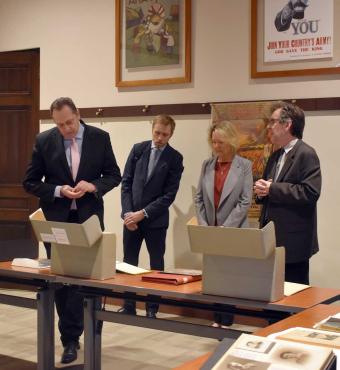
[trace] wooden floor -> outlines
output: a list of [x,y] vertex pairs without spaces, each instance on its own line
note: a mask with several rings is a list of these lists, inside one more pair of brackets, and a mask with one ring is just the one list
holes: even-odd
[[[103,333],[102,370],[120,369],[125,370],[160,370],[171,369],[206,352],[213,350],[219,343],[215,340],[165,332],[104,322]],[[0,305],[0,370],[31,370],[36,369],[36,311],[4,305]],[[64,366],[59,363],[62,350],[57,327],[56,328],[56,368],[66,368],[70,370],[82,370],[83,351],[79,350],[79,359],[70,366]],[[20,295],[33,296],[31,292],[25,292]]]

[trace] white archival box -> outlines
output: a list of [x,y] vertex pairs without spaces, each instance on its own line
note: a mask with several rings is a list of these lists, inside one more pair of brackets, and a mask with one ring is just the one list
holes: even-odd
[[39,209],[29,216],[34,231],[38,241],[47,242],[51,242],[51,272],[62,275],[66,275],[85,278],[98,279],[103,280],[115,276],[116,245],[116,237],[114,233],[102,232],[98,218],[95,214],[81,224],[63,222],[47,221],[41,209]]
[[202,288],[203,293],[208,294],[274,302],[282,298],[284,294],[284,277],[285,251],[284,247],[276,247],[275,231],[273,222],[268,223],[263,229],[249,228],[235,228],[208,226],[199,226],[195,217],[187,223],[191,250],[194,252],[203,253],[203,265]]

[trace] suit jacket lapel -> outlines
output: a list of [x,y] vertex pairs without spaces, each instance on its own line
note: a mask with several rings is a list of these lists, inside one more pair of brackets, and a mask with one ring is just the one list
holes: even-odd
[[147,179],[148,166],[151,150],[151,142],[150,140],[149,145],[146,146],[141,157],[141,174],[143,177],[143,183],[145,184],[149,182],[153,174],[153,172],[151,175],[149,179]]
[[69,166],[67,160],[65,152],[64,141],[63,136],[58,132],[60,131],[56,131],[55,136],[55,140],[57,155],[59,157],[61,164],[62,168],[67,175],[72,178],[72,174]]
[[[146,179],[146,183],[148,183],[157,173],[157,172],[161,170],[161,168],[167,165],[169,156],[170,154],[170,148],[169,144],[168,144],[161,153],[159,158],[153,170],[148,179]],[[148,166],[151,150],[151,145],[150,143],[150,148],[146,163],[146,176],[147,178]]]
[[293,164],[296,152],[301,142],[302,141],[298,141],[294,146],[286,155],[285,161],[283,166],[276,181],[278,182],[282,181],[282,180],[287,172],[291,166]]
[[215,170],[216,162],[217,158],[215,158],[207,165],[206,174],[206,180],[205,184],[207,192],[208,197],[212,205],[213,209],[215,209],[214,202],[214,188]]
[[[86,124],[82,123],[84,127],[84,131],[81,149],[81,153],[79,166],[75,182],[77,183],[79,178],[83,178],[85,176],[80,176],[86,167],[86,165],[88,162],[88,158],[91,152],[91,138],[89,137],[89,133]],[[96,150],[94,149],[92,148],[92,150]]]
[[229,172],[225,181],[220,199],[219,206],[220,208],[220,206],[224,200],[230,193],[235,187],[235,186],[240,175],[240,167],[239,162],[237,157],[235,157],[232,162]]
[[265,179],[267,180],[272,179],[270,180],[274,180],[276,169],[280,155],[281,154],[280,150],[277,150],[277,151],[273,153],[273,156],[271,166],[269,169],[269,170]]

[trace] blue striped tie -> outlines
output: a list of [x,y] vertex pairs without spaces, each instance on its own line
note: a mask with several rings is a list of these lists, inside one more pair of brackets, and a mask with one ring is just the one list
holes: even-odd
[[161,153],[161,150],[155,147],[153,147],[151,152],[148,166],[148,172],[147,179],[149,179],[157,163]]

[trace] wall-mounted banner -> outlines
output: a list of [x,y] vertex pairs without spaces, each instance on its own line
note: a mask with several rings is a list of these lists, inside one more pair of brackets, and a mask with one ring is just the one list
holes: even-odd
[[333,36],[334,0],[265,0],[264,29],[264,62],[268,62],[311,59],[328,58],[333,57]]

